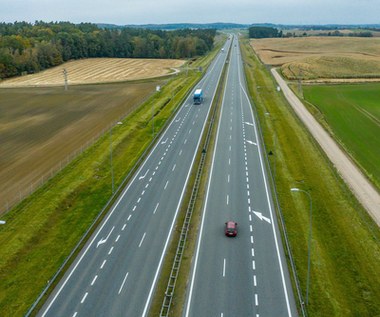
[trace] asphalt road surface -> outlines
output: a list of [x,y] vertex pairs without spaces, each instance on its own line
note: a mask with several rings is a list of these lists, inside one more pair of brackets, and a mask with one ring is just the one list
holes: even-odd
[[[235,37],[233,43],[215,149],[205,202],[197,247],[187,293],[187,298],[183,316],[210,316],[225,317],[266,316],[271,317],[298,316],[295,302],[277,223],[262,155],[262,150],[257,133],[255,120],[247,93],[238,42]],[[229,219],[238,223],[238,235],[233,238],[224,236],[224,225]]]
[[[130,183],[88,242],[40,311],[38,316],[67,317],[97,316],[143,316],[147,315],[161,267],[187,183],[207,117],[225,62],[227,54],[220,52],[197,87],[204,90],[204,102],[200,105],[193,105],[191,93]],[[226,52],[230,44],[229,39],[223,47]]]

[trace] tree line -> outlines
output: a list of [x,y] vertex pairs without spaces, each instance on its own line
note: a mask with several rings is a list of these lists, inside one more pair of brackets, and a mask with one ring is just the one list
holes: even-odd
[[139,29],[133,28],[109,29],[103,29],[94,24],[88,23],[75,24],[67,22],[52,22],[48,23],[40,21],[33,23],[22,22],[8,23],[0,23],[0,75],[1,79],[23,74],[34,73],[61,64],[66,61],[76,59],[96,57],[133,58],[189,58],[202,55],[212,49],[216,30],[212,29],[187,29],[171,31]]

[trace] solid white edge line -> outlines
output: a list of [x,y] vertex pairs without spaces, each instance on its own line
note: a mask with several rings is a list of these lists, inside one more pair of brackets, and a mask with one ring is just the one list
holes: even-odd
[[[215,142],[212,162],[210,175],[206,194],[205,201],[202,213],[201,227],[200,228],[195,257],[195,260],[193,266],[193,273],[191,279],[190,287],[187,304],[186,309],[185,317],[188,317],[190,309],[192,298],[195,277],[196,273],[199,254],[204,224],[205,215],[206,211],[206,206],[207,206],[210,188],[211,181],[214,168],[214,165],[216,150],[220,128],[220,124],[221,120],[219,120],[217,133],[216,138],[217,142]],[[225,86],[226,88],[227,79],[224,88],[224,93],[220,118],[222,117],[223,111],[224,102],[226,91]],[[228,63],[227,78],[228,78],[230,66]]]
[[257,128],[255,122],[255,117],[253,113],[253,109],[248,96],[244,88],[240,79],[240,62],[238,65],[239,77],[240,85],[246,97],[247,101],[250,106],[250,111],[254,126],[256,141],[259,152],[259,156],[262,173],[266,192],[268,206],[269,206],[273,234],[275,239],[275,243],[276,249],[280,270],[284,293],[288,312],[288,316],[292,316],[289,300],[287,287],[285,279],[283,267],[282,263],[278,244],[278,240],[274,224],[272,205],[269,195],[268,188],[262,157],[261,145],[257,138],[258,133]]
[[[142,317],[146,316],[151,299],[158,277],[161,268],[168,244],[169,244],[170,239],[176,220],[179,209],[183,198],[190,174],[191,170],[192,170],[195,159],[196,154],[198,150],[201,141],[201,137],[200,137],[195,151],[193,157],[192,161],[181,195],[170,229],[165,244],[164,249],[159,262],[151,288],[143,312]],[[209,107],[203,126],[201,132],[200,136],[202,136],[209,116],[210,111],[211,107]],[[211,106],[215,97],[217,87],[215,87],[214,93],[210,104]],[[222,72],[222,67],[218,79],[219,83]],[[216,61],[212,69],[217,65]],[[217,58],[219,60],[220,53]]]

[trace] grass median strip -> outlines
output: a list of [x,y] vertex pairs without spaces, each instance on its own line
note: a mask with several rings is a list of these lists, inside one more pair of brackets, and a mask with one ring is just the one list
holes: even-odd
[[277,193],[284,218],[302,290],[304,296],[306,288],[309,217],[309,202],[306,195],[290,192],[290,188],[295,187],[308,191],[312,198],[313,205],[312,209],[313,221],[311,251],[311,268],[308,313],[309,316],[377,316],[380,310],[380,265],[380,233],[379,229],[358,202],[336,172],[331,164],[290,108],[283,96],[277,90],[268,70],[260,62],[253,52],[248,42],[244,40],[242,47],[249,90],[255,102],[267,150],[272,154],[269,158],[277,189]]

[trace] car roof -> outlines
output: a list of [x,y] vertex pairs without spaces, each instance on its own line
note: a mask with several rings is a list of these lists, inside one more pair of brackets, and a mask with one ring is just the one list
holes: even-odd
[[226,223],[227,227],[232,228],[236,227],[236,223],[233,221],[229,221]]

